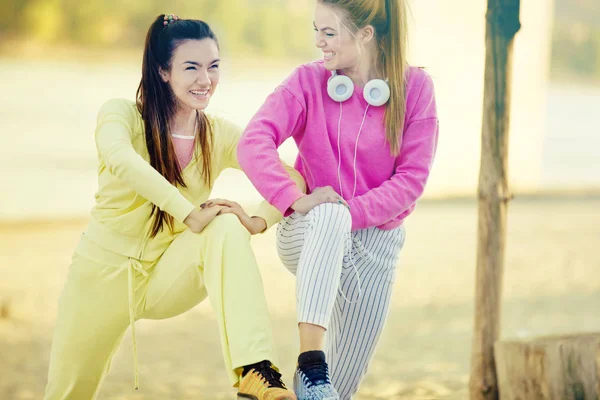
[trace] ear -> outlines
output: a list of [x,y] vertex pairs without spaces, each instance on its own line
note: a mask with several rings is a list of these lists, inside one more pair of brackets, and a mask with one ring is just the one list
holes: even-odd
[[166,71],[161,68],[159,68],[159,74],[161,77],[163,81],[163,82],[167,83],[169,82],[170,74],[170,73]]
[[363,44],[367,43],[374,39],[375,35],[375,29],[372,25],[368,25],[360,29],[358,37]]

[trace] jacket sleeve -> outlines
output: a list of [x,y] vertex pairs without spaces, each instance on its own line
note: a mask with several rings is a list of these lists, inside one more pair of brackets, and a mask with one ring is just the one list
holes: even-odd
[[304,103],[283,86],[279,86],[268,98],[247,126],[237,148],[237,158],[241,167],[262,196],[285,216],[291,214],[291,205],[304,194],[290,170],[285,168],[279,158],[277,148],[287,139],[303,131],[306,117]]
[[101,107],[97,120],[97,127],[95,133],[95,141],[101,160],[109,171],[133,190],[181,222],[191,213],[195,206],[181,194],[177,188],[169,182],[134,150],[132,140],[133,132],[136,121],[136,111],[130,102],[123,100],[110,100]]
[[[219,123],[220,127],[218,135],[227,137],[227,165],[232,168],[241,169],[238,159],[238,149],[242,133],[242,129],[236,125],[226,120],[222,119]],[[267,222],[267,229],[279,222],[283,216],[281,212],[275,207],[265,200],[260,205],[254,216],[262,217]],[[287,175],[287,179],[291,180],[297,189],[302,194],[306,192],[306,185],[304,179],[299,172],[281,160],[277,155],[277,159],[278,167],[282,167]],[[275,154],[278,154],[276,150]]]

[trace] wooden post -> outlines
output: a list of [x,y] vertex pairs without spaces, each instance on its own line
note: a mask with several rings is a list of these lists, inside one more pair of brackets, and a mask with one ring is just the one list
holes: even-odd
[[513,40],[520,27],[519,17],[520,0],[488,0],[486,19],[486,51],[483,118],[480,171],[478,192],[479,202],[479,213],[474,334],[472,348],[470,387],[470,400],[498,400],[498,390],[493,349],[494,343],[498,338],[500,329],[501,303],[507,204],[511,198],[507,180],[508,135],[510,107],[510,92]]

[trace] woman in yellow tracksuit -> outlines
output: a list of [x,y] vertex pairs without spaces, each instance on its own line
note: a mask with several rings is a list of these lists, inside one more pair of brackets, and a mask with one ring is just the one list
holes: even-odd
[[[206,23],[196,20],[181,20],[173,15],[161,15],[152,24],[146,38],[142,76],[135,103],[125,100],[109,100],[99,111],[95,136],[99,160],[99,186],[89,225],[77,246],[60,300],[45,396],[46,400],[69,399],[83,400],[95,398],[113,357],[128,327],[132,327],[136,389],[138,381],[134,323],[138,319],[164,319],[183,313],[209,296],[217,316],[224,358],[232,384],[239,387],[238,397],[252,399],[295,399],[294,394],[285,388],[275,367],[276,359],[261,278],[250,244],[250,235],[264,231],[280,219],[281,214],[265,202],[251,218],[236,203],[225,200],[211,200],[211,207],[205,206],[214,181],[221,171],[229,167],[239,168],[235,153],[242,129],[224,120],[203,113],[218,83],[219,73],[219,52],[216,38]],[[288,173],[303,190],[304,182],[297,172],[287,166]]]

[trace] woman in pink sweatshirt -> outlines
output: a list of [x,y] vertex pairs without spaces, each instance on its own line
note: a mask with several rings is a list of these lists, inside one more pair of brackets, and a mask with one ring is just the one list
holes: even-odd
[[[298,399],[351,399],[365,373],[387,316],[398,256],[405,239],[403,221],[414,210],[416,201],[423,193],[433,161],[438,138],[438,123],[432,78],[422,69],[408,66],[406,59],[407,21],[405,0],[317,0],[314,19],[317,47],[323,51],[323,59],[300,66],[271,94],[247,127],[238,147],[239,163],[260,193],[287,217],[278,225],[277,246],[282,263],[297,276],[297,308],[301,345],[294,385]],[[300,150],[294,167],[305,177],[309,191],[305,196],[289,177],[278,158],[277,148],[288,138],[293,138]]]

